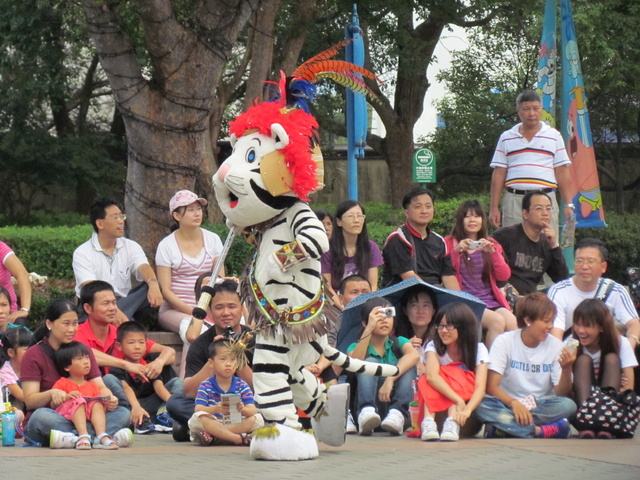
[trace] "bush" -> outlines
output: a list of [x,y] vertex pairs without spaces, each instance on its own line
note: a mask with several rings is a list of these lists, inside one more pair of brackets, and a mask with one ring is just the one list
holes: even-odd
[[67,279],[73,279],[72,261],[73,251],[90,237],[92,230],[91,225],[86,224],[81,226],[69,227],[6,227],[0,228],[0,240],[8,244],[16,253],[29,272],[33,271],[50,278]]

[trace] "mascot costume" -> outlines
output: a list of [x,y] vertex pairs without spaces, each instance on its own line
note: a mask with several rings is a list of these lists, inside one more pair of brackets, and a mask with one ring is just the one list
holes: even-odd
[[[387,376],[398,375],[397,367],[360,361],[347,356],[328,345],[326,334],[330,325],[323,308],[325,301],[319,258],[330,247],[323,226],[306,203],[308,195],[322,187],[323,167],[317,132],[318,124],[308,110],[307,101],[313,98],[314,82],[322,78],[329,78],[360,93],[374,95],[357,74],[377,78],[368,71],[344,61],[330,60],[346,42],[342,42],[305,62],[289,78],[284,75],[277,85],[279,95],[272,101],[253,105],[230,124],[233,152],[213,176],[215,195],[230,228],[243,231],[248,241],[254,244],[256,252],[241,282],[241,296],[248,307],[250,320],[256,322],[256,343],[253,360],[253,376],[256,404],[267,424],[254,433],[250,449],[252,458],[270,460],[302,460],[316,458],[318,453],[317,439],[329,445],[338,446],[344,444],[347,406],[349,393],[347,384],[336,385],[328,389],[305,367],[316,362],[321,355],[348,371]],[[297,406],[312,418],[313,432],[303,430],[298,420]]]

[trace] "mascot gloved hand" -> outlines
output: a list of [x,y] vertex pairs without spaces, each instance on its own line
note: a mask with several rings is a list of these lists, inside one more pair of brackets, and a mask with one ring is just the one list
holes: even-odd
[[328,345],[326,334],[330,327],[323,311],[324,297],[319,257],[330,247],[322,224],[306,203],[309,195],[322,187],[323,165],[317,134],[318,123],[308,112],[306,101],[312,99],[314,90],[313,82],[324,77],[331,78],[359,93],[373,94],[356,73],[375,78],[370,72],[347,62],[329,60],[346,41],[305,62],[288,78],[283,74],[278,86],[279,96],[272,101],[254,105],[229,124],[233,152],[213,176],[216,199],[229,224],[242,228],[247,240],[255,245],[256,252],[241,282],[241,295],[249,310],[249,320],[256,323],[256,344],[253,360],[253,377],[256,405],[268,425],[254,433],[251,449],[252,458],[274,460],[303,460],[318,457],[317,442],[312,433],[301,429],[296,406],[310,416],[318,439],[329,445],[338,446],[344,444],[347,407],[349,393],[347,384],[333,386],[329,390],[305,367],[315,363],[321,354],[346,370],[385,376],[398,375],[397,367],[370,363],[350,358]]

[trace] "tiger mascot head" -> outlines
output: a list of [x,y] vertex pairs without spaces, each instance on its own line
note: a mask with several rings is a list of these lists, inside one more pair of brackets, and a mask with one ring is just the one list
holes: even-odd
[[269,220],[299,201],[309,201],[308,195],[321,188],[323,171],[317,132],[318,125],[314,117],[302,109],[287,107],[282,100],[255,104],[229,124],[233,152],[223,163],[212,178],[217,201],[223,213],[231,224],[241,227],[249,227]]

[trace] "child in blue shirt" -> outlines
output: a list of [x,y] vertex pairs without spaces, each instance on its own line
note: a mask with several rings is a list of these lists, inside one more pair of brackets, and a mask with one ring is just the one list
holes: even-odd
[[[210,347],[210,357],[208,361],[213,369],[214,375],[200,384],[195,401],[195,412],[188,423],[192,440],[203,446],[216,445],[249,445],[251,440],[249,433],[263,424],[262,418],[258,413],[254,401],[253,394],[248,384],[241,379],[233,375],[237,368],[238,360],[232,349],[228,345],[227,340],[215,340]],[[228,418],[233,417],[229,404],[223,396],[227,394],[238,394],[240,399],[235,407],[241,416],[240,423],[230,423]]]

